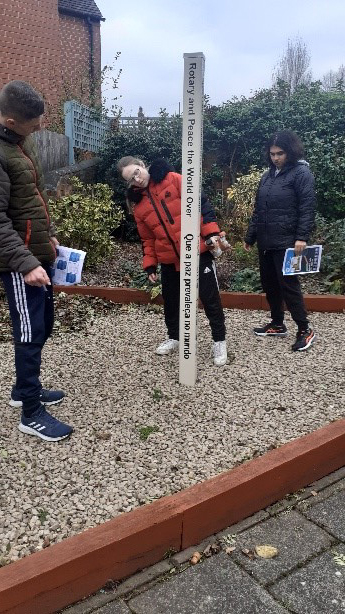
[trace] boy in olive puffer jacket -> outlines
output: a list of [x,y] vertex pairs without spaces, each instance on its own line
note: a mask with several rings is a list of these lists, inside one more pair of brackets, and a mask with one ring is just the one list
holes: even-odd
[[44,344],[52,332],[53,322],[53,298],[50,268],[55,259],[58,242],[52,233],[42,172],[34,142],[29,134],[41,129],[44,102],[37,92],[28,84],[22,81],[11,81],[0,91],[0,276],[7,295],[13,328],[15,355],[16,381],[11,393],[10,406],[23,408],[19,428],[21,432],[34,435],[48,441],[57,441],[65,438],[73,431],[72,427],[57,420],[46,411],[45,406],[60,403],[65,395],[62,391],[49,391],[43,389],[40,382],[41,352]]

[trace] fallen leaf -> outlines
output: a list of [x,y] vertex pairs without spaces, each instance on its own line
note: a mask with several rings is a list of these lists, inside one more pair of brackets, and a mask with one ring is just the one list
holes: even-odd
[[229,546],[231,547],[227,547],[225,550],[225,553],[229,555],[234,551],[236,550],[236,546]]
[[258,545],[260,546],[255,546],[255,551],[258,556],[265,559],[269,559],[274,557],[278,555],[278,550],[276,547],[268,545]]
[[243,548],[242,551],[242,553],[246,555],[250,560],[253,560],[255,557],[253,550],[250,550],[246,548]]
[[209,544],[205,549],[203,552],[204,556],[209,557],[212,555],[211,546],[211,544]]
[[196,564],[201,560],[202,556],[200,552],[194,552],[194,553],[191,558],[190,561],[191,564],[194,565]]
[[221,548],[219,544],[217,543],[212,543],[207,546],[203,552],[204,556],[209,557],[219,552]]
[[335,552],[334,557],[333,557],[336,564],[338,565],[345,566],[345,555]]
[[311,490],[311,495],[316,496],[317,496],[318,493],[317,492],[313,490],[312,492]]

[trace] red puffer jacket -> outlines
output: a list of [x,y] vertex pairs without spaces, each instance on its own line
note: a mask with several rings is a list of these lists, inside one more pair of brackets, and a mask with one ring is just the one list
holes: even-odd
[[[152,273],[156,268],[158,263],[175,264],[176,270],[180,269],[181,202],[181,175],[170,170],[171,168],[165,160],[156,160],[149,169],[150,179],[148,187],[144,190],[139,190],[132,187],[128,192],[128,198],[133,204],[133,211],[138,230],[143,246],[143,268]],[[219,228],[217,224],[215,214],[208,200],[202,194],[201,203],[200,248],[200,253],[207,250],[204,239],[213,234],[219,234]]]

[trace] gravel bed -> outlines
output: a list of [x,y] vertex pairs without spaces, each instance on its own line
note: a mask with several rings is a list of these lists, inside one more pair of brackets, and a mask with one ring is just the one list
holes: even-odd
[[178,385],[178,356],[158,357],[153,350],[166,334],[161,307],[113,306],[107,314],[97,316],[86,332],[60,335],[49,341],[44,352],[42,381],[46,387],[65,388],[67,396],[62,405],[54,409],[53,414],[74,425],[76,431],[69,440],[51,444],[17,431],[19,412],[9,407],[7,402],[13,378],[13,348],[9,341],[1,345],[0,411],[2,428],[0,446],[1,471],[0,476],[0,564],[8,563],[109,519],[121,513],[197,483],[344,416],[345,386],[345,314],[313,314],[310,318],[319,337],[311,351],[292,354],[290,348],[295,332],[294,324],[287,318],[290,335],[285,339],[256,339],[251,332],[252,325],[267,322],[267,312],[226,310],[230,362],[223,368],[214,367],[210,355],[211,340],[209,327],[202,311],[199,320],[198,381],[194,389]]

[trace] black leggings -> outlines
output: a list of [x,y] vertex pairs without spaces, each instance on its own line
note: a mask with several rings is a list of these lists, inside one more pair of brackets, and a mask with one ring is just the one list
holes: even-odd
[[300,330],[308,328],[308,321],[302,293],[298,276],[283,276],[282,269],[285,251],[286,250],[273,250],[259,251],[260,273],[262,286],[269,304],[271,312],[272,321],[277,324],[282,324],[284,319],[284,308],[283,301]]
[[[200,255],[199,276],[199,295],[211,327],[212,335],[214,341],[221,341],[225,340],[225,319],[221,303],[214,259],[209,252],[205,252]],[[179,340],[179,308],[180,286],[180,272],[176,270],[174,264],[161,264],[162,293],[164,302],[164,314],[169,338]]]

